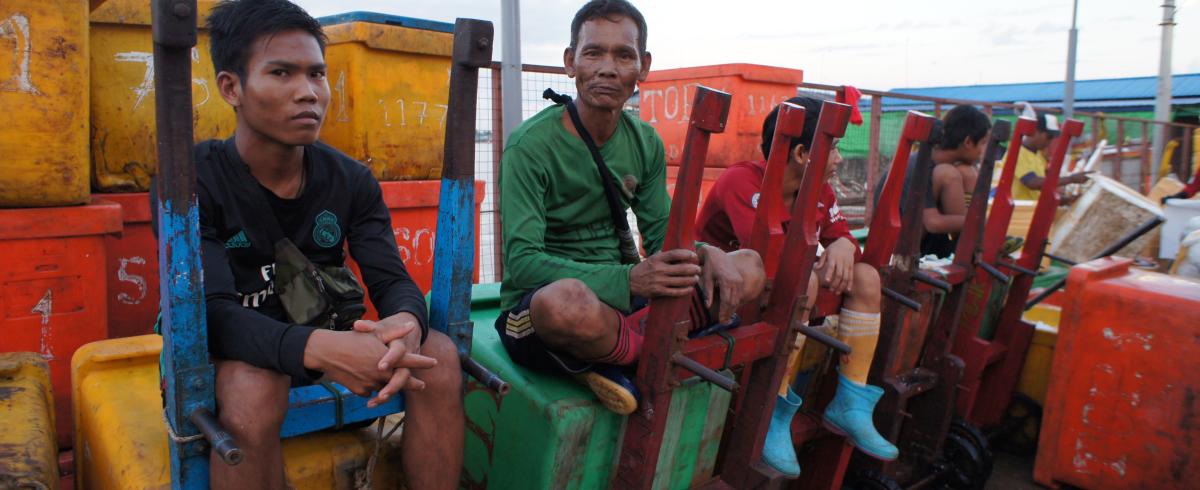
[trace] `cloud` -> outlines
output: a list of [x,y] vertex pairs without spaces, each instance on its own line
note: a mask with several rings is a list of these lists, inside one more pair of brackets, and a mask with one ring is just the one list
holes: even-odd
[[1053,34],[1062,33],[1068,31],[1069,27],[1063,24],[1048,22],[1042,22],[1033,31],[1034,34]]

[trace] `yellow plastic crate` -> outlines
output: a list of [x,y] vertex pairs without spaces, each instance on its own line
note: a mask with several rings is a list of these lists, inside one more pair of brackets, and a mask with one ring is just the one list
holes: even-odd
[[53,399],[48,365],[37,353],[0,353],[0,488],[42,488],[55,489],[59,487]]
[[[143,0],[107,0],[90,15],[91,73],[90,88],[92,169],[95,187],[98,192],[140,192],[148,190],[151,176],[157,172],[153,46],[151,31],[150,2]],[[231,136],[236,125],[236,114],[219,95],[209,52],[209,35],[201,28],[196,46],[192,52],[192,92],[194,111],[194,139],[198,141]],[[198,25],[203,26],[216,0],[198,0]]]
[[[158,363],[162,338],[154,334],[91,343],[78,350],[72,361],[74,412],[76,423],[76,486],[94,490],[144,488],[167,488],[170,484],[169,448],[162,408]],[[367,461],[375,449],[375,426],[362,429],[320,432],[285,440],[283,448],[288,483],[295,489],[352,489],[365,473]],[[374,488],[401,488],[401,479],[398,435],[382,443],[374,472]]]
[[88,83],[87,0],[2,0],[0,6],[0,148],[4,168],[0,173],[0,207],[58,206],[84,203],[89,199],[87,139],[88,109],[86,88]]
[[1024,314],[1023,319],[1037,326],[1023,366],[1021,374],[1018,382],[1017,391],[1037,401],[1039,405],[1044,405],[1050,376],[1061,313],[1061,308],[1055,305],[1039,304]]
[[442,169],[453,25],[444,23],[370,13],[351,13],[320,19],[330,42],[326,51],[331,98],[321,135],[322,140],[367,165],[380,181],[439,179]]

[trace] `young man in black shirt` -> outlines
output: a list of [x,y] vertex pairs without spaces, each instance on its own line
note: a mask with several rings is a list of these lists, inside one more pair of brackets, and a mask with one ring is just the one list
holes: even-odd
[[[324,58],[325,37],[318,22],[287,0],[226,1],[214,9],[208,22],[219,93],[238,115],[234,138],[200,143],[196,149],[203,262],[210,350],[216,369],[216,392],[220,419],[244,451],[244,463],[228,466],[214,456],[210,471],[213,488],[244,488],[250,481],[258,488],[285,488],[279,431],[287,408],[289,387],[324,377],[365,396],[378,389],[371,406],[405,390],[408,420],[402,446],[403,469],[410,489],[455,488],[459,478],[463,439],[460,366],[454,344],[443,334],[427,329],[425,301],[400,259],[379,185],[365,166],[317,140],[330,97]],[[349,332],[292,324],[275,294],[273,218],[285,236],[316,266],[342,266],[344,244],[360,265],[369,294],[382,320],[356,322]]]

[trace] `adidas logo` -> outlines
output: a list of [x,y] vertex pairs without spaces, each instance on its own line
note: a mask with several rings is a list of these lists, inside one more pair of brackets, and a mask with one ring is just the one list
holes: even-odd
[[250,248],[250,242],[246,236],[244,230],[237,233],[237,234],[226,241],[224,245],[226,249],[243,248]]

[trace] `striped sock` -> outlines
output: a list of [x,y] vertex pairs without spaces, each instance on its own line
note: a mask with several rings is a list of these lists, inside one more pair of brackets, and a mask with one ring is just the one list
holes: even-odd
[[640,327],[640,320],[645,315],[624,315],[617,311],[618,320],[618,334],[616,343],[610,353],[595,359],[589,359],[588,362],[603,363],[617,365],[629,365],[635,363],[640,357],[644,340],[644,336]]
[[852,353],[848,356],[844,356],[840,368],[841,374],[850,380],[861,385],[866,384],[878,340],[881,318],[880,313],[864,313],[846,309],[841,309],[839,316],[838,336],[851,347]]

